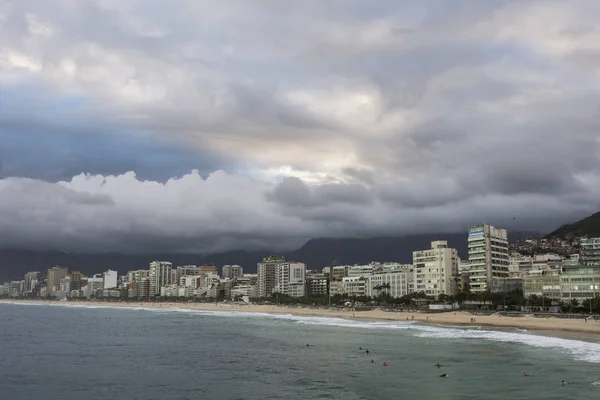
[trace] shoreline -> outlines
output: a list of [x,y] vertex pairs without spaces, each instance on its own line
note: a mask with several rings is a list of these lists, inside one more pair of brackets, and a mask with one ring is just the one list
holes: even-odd
[[[586,322],[582,319],[540,318],[531,316],[515,317],[500,316],[495,314],[490,316],[474,315],[465,311],[448,312],[431,314],[422,314],[418,312],[389,312],[380,310],[362,311],[348,311],[294,307],[289,307],[269,305],[244,305],[225,303],[216,304],[212,303],[130,302],[81,301],[19,300],[8,300],[2,299],[0,303],[28,303],[46,305],[108,306],[116,308],[133,308],[140,307],[156,309],[182,309],[186,310],[276,314],[288,314],[296,316],[305,316],[327,318],[337,318],[380,322],[385,321],[396,322],[411,321],[443,327],[480,327],[503,331],[514,331],[525,330],[529,333],[535,333],[553,336],[593,340],[600,341],[600,322],[592,320]],[[471,318],[475,318],[475,323],[471,322]]]

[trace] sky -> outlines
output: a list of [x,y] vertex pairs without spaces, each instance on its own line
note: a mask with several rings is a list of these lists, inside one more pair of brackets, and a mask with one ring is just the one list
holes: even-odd
[[351,237],[465,231],[474,224],[489,223],[510,230],[535,230],[546,232],[600,210],[600,3],[596,1],[464,1],[460,0],[386,1],[317,1],[55,0],[0,0],[0,247],[43,248],[71,251],[176,252],[212,252],[236,249],[290,249],[313,237]]

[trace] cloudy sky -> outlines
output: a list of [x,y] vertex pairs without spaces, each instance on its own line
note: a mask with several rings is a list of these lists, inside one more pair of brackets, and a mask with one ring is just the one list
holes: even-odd
[[70,250],[158,251],[217,251],[236,248],[293,247],[316,236],[365,236],[429,232],[455,232],[483,222],[508,228],[546,231],[600,209],[600,1],[343,1],[27,0],[0,0],[0,247],[32,246]]

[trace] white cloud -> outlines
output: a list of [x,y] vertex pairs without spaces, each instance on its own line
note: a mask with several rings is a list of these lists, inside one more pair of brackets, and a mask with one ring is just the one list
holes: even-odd
[[56,31],[54,27],[51,23],[43,22],[38,15],[28,13],[25,15],[28,25],[29,32],[33,35],[37,35],[46,36],[50,37],[54,35]]
[[0,53],[0,61],[5,66],[9,68],[19,68],[27,70],[31,72],[37,72],[41,70],[43,66],[39,61],[24,54],[18,52],[10,51]]
[[[486,194],[427,205],[427,199],[419,197],[416,204],[406,203],[407,191],[417,189],[414,182],[398,182],[396,200],[388,201],[378,194],[381,188],[352,184],[330,184],[307,186],[301,181],[284,181],[278,185],[218,171],[205,178],[194,172],[162,183],[141,180],[132,172],[117,176],[79,175],[68,181],[53,183],[23,178],[0,179],[0,215],[11,217],[0,219],[0,246],[22,245],[45,246],[69,250],[112,250],[133,251],[156,250],[212,252],[239,247],[270,248],[295,246],[312,237],[351,234],[394,234],[435,231],[457,231],[475,223],[500,221],[508,214],[518,218],[509,228],[524,228],[532,224],[552,224],[572,217],[574,211],[563,206],[568,197],[543,196],[534,194],[513,196]],[[590,212],[594,205],[581,203],[575,213]],[[600,198],[597,187],[595,193],[589,193],[588,198]],[[430,185],[438,188],[438,182],[432,181]]]

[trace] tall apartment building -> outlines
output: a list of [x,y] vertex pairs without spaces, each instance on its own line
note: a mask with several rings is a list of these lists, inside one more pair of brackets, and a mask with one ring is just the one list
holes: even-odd
[[470,291],[474,293],[483,292],[489,290],[492,278],[509,278],[509,260],[507,231],[504,229],[500,229],[487,225],[480,225],[470,228],[468,236],[468,251],[470,275],[469,276],[469,283]]
[[88,297],[95,297],[102,292],[104,285],[104,279],[102,274],[94,274],[93,276],[86,279],[87,284],[84,288],[84,296]]
[[179,282],[182,277],[187,276],[191,276],[193,275],[198,276],[200,271],[198,267],[194,265],[187,265],[185,266],[179,266],[173,271],[175,271],[175,275],[173,280],[171,281],[175,282]]
[[222,268],[222,277],[225,278],[231,278],[229,279],[237,278],[241,276],[243,276],[243,268],[239,265],[224,265]]
[[581,265],[585,266],[589,266],[600,265],[600,238],[584,238],[580,240],[580,261]]
[[149,296],[156,296],[160,295],[160,288],[167,285],[171,284],[171,277],[172,263],[163,261],[155,261],[150,263],[149,282],[150,280],[149,289]]
[[294,262],[285,262],[278,265],[275,272],[275,285],[274,292],[279,293],[293,297],[303,297],[305,294],[305,288],[306,266],[304,263]]
[[103,289],[112,289],[117,287],[118,283],[118,272],[113,270],[109,270],[103,273],[104,285]]
[[438,296],[442,294],[450,296],[457,294],[458,258],[457,250],[452,248],[448,248],[447,241],[435,241],[431,243],[431,249],[418,251],[413,252],[414,278],[414,290],[418,292],[424,292],[429,296]]
[[73,290],[80,291],[85,282],[83,273],[82,273],[78,271],[72,271],[70,274],[71,282],[71,286],[70,290],[73,291]]
[[56,266],[48,270],[47,277],[47,289],[50,296],[60,289],[61,280],[68,275],[68,269],[58,266]]
[[27,272],[24,277],[25,284],[24,291],[27,293],[33,292],[35,289],[36,284],[38,283],[39,277],[39,272],[30,271],[32,272]]
[[141,282],[143,280],[149,277],[149,270],[136,270],[134,271],[129,271],[128,274],[128,282],[131,283]]
[[270,297],[274,292],[276,284],[276,272],[279,266],[286,262],[283,257],[271,256],[263,258],[262,262],[257,264],[257,293],[258,297]]

